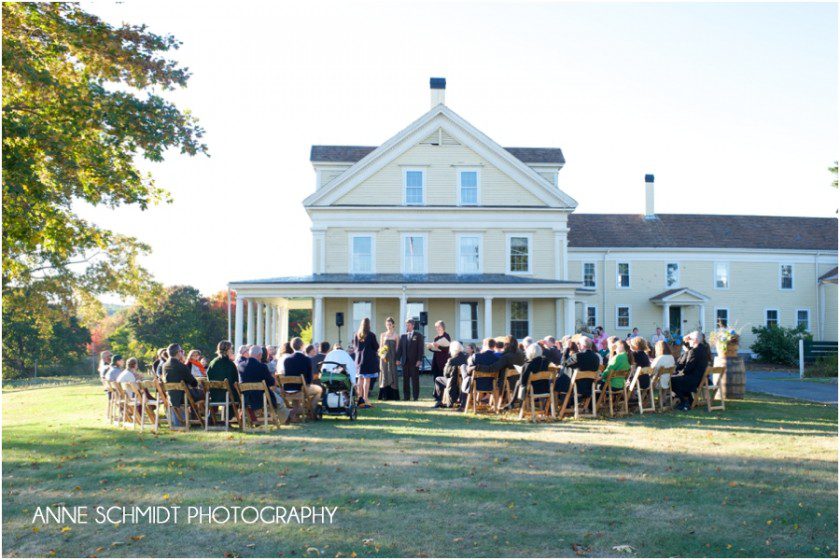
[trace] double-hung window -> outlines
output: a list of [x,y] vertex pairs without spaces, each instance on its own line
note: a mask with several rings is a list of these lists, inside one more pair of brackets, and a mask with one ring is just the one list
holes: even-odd
[[716,326],[721,328],[725,328],[729,326],[729,310],[726,308],[717,308],[715,311]]
[[716,262],[714,265],[714,285],[715,289],[728,289],[730,284],[730,278],[729,263],[725,262]]
[[472,301],[459,302],[459,340],[463,341],[470,340],[478,340],[478,302]]
[[424,274],[427,272],[426,267],[426,239],[425,235],[407,234],[403,238],[404,249],[403,268],[404,274]]
[[776,309],[767,309],[765,312],[765,323],[767,328],[775,327],[779,327],[779,311]]
[[679,286],[680,280],[680,269],[678,263],[666,263],[666,288],[675,288]]
[[798,309],[796,312],[796,321],[797,327],[802,327],[806,331],[810,331],[810,311],[807,309]]
[[458,273],[463,274],[477,274],[481,272],[481,241],[480,237],[472,235],[463,235],[459,237],[459,249]]
[[404,172],[404,179],[405,205],[424,205],[425,171],[416,169],[406,169]]
[[374,265],[373,260],[373,237],[370,235],[351,235],[351,255],[350,272],[354,274],[361,274],[372,273]]
[[584,287],[591,288],[596,288],[596,281],[595,262],[584,262],[583,265],[583,281]]
[[630,308],[629,306],[616,306],[616,324],[617,328],[629,328],[631,323]]
[[588,328],[593,329],[597,326],[597,306],[586,306],[586,323]]
[[794,286],[794,278],[793,265],[789,264],[781,264],[780,267],[780,289],[785,290],[793,290]]
[[510,301],[509,305],[510,325],[510,333],[516,338],[520,340],[528,336],[530,327],[529,322],[530,314],[528,301]]
[[459,184],[459,198],[460,204],[465,206],[474,205],[478,205],[479,191],[479,172],[476,170],[459,170],[458,174]]
[[631,284],[630,269],[630,262],[618,262],[617,265],[617,272],[616,283],[618,288],[629,288]]
[[515,273],[530,273],[531,270],[530,265],[530,236],[513,234],[508,237],[508,272]]

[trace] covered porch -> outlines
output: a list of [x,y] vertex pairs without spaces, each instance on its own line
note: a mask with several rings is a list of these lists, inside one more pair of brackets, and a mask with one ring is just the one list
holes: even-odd
[[[685,335],[683,325],[688,323],[683,308],[696,309],[696,317],[701,331],[706,333],[705,316],[705,305],[710,301],[709,297],[689,288],[675,288],[656,295],[650,298],[650,302],[662,308],[662,326],[673,333],[678,332]],[[690,325],[688,330],[694,330]]]
[[[572,334],[576,327],[575,304],[579,282],[538,279],[500,274],[462,275],[439,274],[421,275],[384,274],[368,275],[319,274],[310,276],[232,282],[228,287],[237,294],[231,335],[237,347],[242,344],[277,344],[288,339],[288,318],[290,309],[311,309],[313,341],[346,342],[352,338],[352,332],[363,316],[371,317],[373,332],[383,332],[385,318],[391,316],[397,321],[397,330],[401,332],[406,319],[418,319],[421,310],[428,314],[427,336],[434,333],[432,326],[436,320],[443,320],[453,338],[468,342],[512,332],[520,337]],[[338,327],[338,314],[343,314],[343,325]]]

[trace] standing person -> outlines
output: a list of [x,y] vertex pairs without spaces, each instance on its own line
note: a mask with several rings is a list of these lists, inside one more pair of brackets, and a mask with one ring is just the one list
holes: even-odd
[[432,352],[432,365],[431,372],[433,381],[443,376],[443,369],[450,357],[449,352],[449,346],[451,342],[451,337],[445,330],[445,323],[439,319],[434,325],[436,331],[436,335],[433,342],[426,345],[427,349]]
[[422,334],[414,330],[415,322],[409,318],[406,322],[406,333],[402,334],[397,344],[396,354],[397,358],[397,366],[402,365],[403,381],[403,401],[413,400],[417,401],[419,397],[419,374],[422,363],[424,347],[424,339]]
[[369,392],[372,381],[379,377],[379,344],[375,335],[371,332],[370,319],[366,317],[362,319],[357,332],[354,336],[353,345],[356,349],[355,361],[359,375],[359,404],[363,409],[371,408],[369,401]]
[[[227,413],[229,418],[234,418],[233,411],[233,405],[236,399],[234,386],[238,381],[238,372],[237,367],[233,360],[234,356],[233,351],[233,346],[230,341],[224,340],[217,343],[216,356],[210,363],[207,370],[207,376],[210,381],[222,381],[227,380],[231,392],[228,398],[230,403]],[[211,392],[210,400],[214,402],[223,402],[225,399],[225,391],[221,389],[212,389]]]
[[379,342],[380,348],[379,354],[380,358],[380,370],[381,374],[379,394],[378,399],[384,401],[393,400],[400,401],[397,377],[396,360],[396,351],[397,343],[399,338],[396,332],[395,321],[392,316],[385,319],[386,332],[381,333]]

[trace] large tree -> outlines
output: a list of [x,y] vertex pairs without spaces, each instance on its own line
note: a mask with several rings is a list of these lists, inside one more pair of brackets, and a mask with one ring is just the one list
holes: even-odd
[[153,34],[141,25],[112,26],[72,3],[2,3],[3,232],[2,269],[3,305],[26,305],[25,314],[44,337],[50,333],[57,317],[70,317],[81,300],[89,303],[99,294],[143,295],[151,288],[150,276],[138,264],[138,257],[150,249],[138,240],[100,227],[81,218],[73,209],[80,202],[112,208],[128,204],[144,208],[168,198],[168,194],[136,166],[139,158],[160,162],[168,148],[188,154],[207,153],[201,141],[203,131],[188,111],[181,111],[160,93],[186,85],[190,73],[164,55],[180,45],[173,36]]

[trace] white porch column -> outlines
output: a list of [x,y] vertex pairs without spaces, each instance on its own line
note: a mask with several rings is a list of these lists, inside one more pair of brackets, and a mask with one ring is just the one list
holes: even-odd
[[705,334],[706,331],[705,326],[705,305],[699,305],[699,314],[700,330]]
[[243,339],[244,306],[244,299],[237,293],[236,299],[235,316],[235,335],[234,342],[235,346],[234,351],[237,352],[239,347],[244,344]]
[[663,331],[670,331],[670,304],[665,303],[663,306],[662,323],[661,327]]
[[574,297],[568,296],[564,298],[564,334],[571,335],[575,333],[575,302]]
[[399,299],[399,323],[396,327],[397,331],[401,333],[404,332],[406,320],[408,319],[407,314],[407,297],[404,291]]
[[254,313],[255,303],[250,297],[247,301],[247,340],[246,344],[251,345],[255,344]]
[[274,319],[275,307],[273,304],[266,304],[266,346],[274,345],[275,343],[274,339],[275,331],[275,323]]
[[264,313],[264,306],[263,302],[257,302],[256,307],[256,340],[255,344],[262,346],[264,346],[264,331],[265,321],[263,311]]
[[312,344],[317,344],[324,341],[324,318],[323,303],[324,305],[323,297],[315,297],[313,302],[312,319],[312,335],[313,337]]
[[289,340],[289,324],[288,320],[289,312],[288,306],[285,304],[280,306],[280,342],[285,342]]
[[493,298],[491,297],[484,297],[484,337],[489,338],[493,336],[493,324],[492,326],[493,318],[492,310]]
[[556,339],[562,338],[564,330],[565,319],[563,299],[558,297],[555,301],[555,327],[553,335]]

